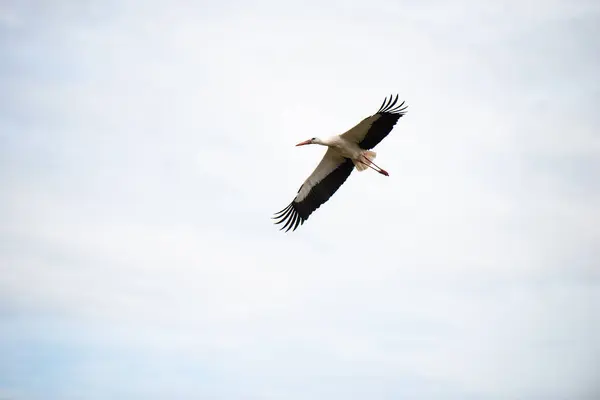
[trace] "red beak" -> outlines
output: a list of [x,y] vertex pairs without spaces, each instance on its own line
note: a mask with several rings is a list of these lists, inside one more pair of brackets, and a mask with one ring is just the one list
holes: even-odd
[[300,143],[299,143],[295,146],[299,146],[311,144],[311,140],[308,140],[304,141]]

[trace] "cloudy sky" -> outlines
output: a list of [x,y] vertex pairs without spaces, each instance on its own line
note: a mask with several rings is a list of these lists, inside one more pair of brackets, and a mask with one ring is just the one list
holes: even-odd
[[[116,399],[597,399],[600,394],[600,129],[600,3],[594,0],[448,1],[427,0],[308,1],[32,1],[0,0],[0,400]],[[385,96],[398,92],[410,110],[378,148],[378,164],[390,172],[389,179],[370,171],[353,174],[346,184],[296,232],[285,234],[272,225],[271,215],[286,206],[323,155],[321,146],[293,147],[300,140],[343,132],[377,110]]]

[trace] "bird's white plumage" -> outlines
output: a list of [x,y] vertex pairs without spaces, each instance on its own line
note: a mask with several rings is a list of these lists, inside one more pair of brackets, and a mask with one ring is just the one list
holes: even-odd
[[367,118],[366,118],[355,126],[346,132],[339,136],[344,139],[354,143],[358,143],[362,141],[365,137],[373,123],[380,118],[380,114],[376,114]]
[[309,177],[305,181],[295,199],[297,202],[304,200],[314,186],[318,183],[345,161],[344,157],[341,156],[340,153],[333,148],[329,147],[326,152],[321,161]]

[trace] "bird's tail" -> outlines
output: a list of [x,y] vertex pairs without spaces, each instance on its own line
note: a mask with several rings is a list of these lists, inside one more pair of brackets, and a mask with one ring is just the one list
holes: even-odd
[[359,161],[355,160],[354,163],[357,170],[358,171],[363,171],[369,168],[365,163],[370,164],[376,157],[376,152],[369,150],[362,152],[361,158]]

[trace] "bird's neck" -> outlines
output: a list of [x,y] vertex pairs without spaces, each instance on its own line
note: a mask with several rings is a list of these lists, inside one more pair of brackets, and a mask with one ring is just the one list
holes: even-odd
[[334,144],[335,144],[334,141],[335,138],[330,138],[320,139],[318,138],[316,142],[318,144],[325,146],[330,146]]

